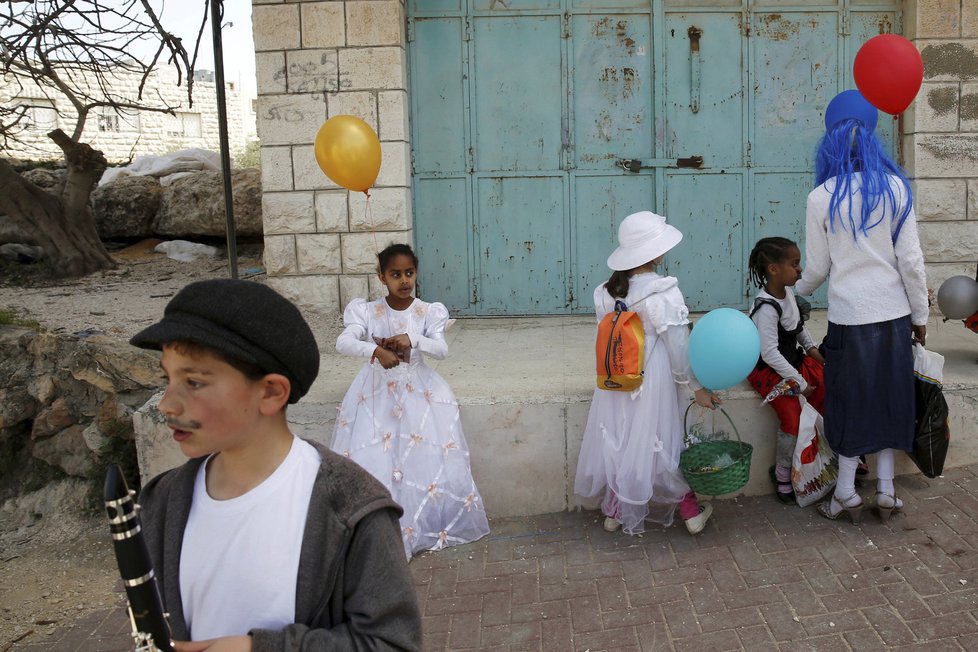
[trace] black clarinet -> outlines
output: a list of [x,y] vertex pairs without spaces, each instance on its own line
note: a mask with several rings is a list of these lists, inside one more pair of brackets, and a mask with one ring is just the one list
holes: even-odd
[[162,600],[150,557],[141,530],[141,524],[138,514],[139,507],[134,500],[134,492],[130,491],[119,466],[111,465],[107,470],[104,489],[106,506],[116,556],[128,601],[128,610],[136,652],[173,652],[172,633],[164,611]]

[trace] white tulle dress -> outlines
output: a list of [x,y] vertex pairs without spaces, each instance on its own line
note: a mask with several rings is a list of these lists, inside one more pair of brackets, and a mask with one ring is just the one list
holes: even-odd
[[[490,532],[485,510],[471,473],[468,448],[462,432],[458,404],[446,381],[423,362],[426,354],[438,360],[448,356],[444,333],[449,319],[447,308],[441,303],[427,303],[417,299],[405,310],[393,310],[383,298],[371,302],[355,298],[344,311],[345,331],[336,339],[338,352],[368,359],[350,386],[338,410],[331,448],[357,462],[385,485],[404,510],[401,520],[402,536],[407,557],[424,550],[435,550],[476,540]],[[377,361],[369,361],[376,347],[374,339],[407,333],[413,345],[408,361],[386,371]]]
[[[646,339],[643,383],[633,393],[595,389],[586,426],[576,474],[575,494],[585,497],[605,496],[603,511],[622,522],[623,531],[630,534],[643,533],[646,519],[671,526],[676,505],[690,490],[678,467],[683,444],[682,419],[689,392],[700,388],[688,365],[688,311],[676,279],[650,272],[632,275],[625,303],[640,315]],[[597,321],[614,309],[614,300],[602,285],[594,291]],[[609,510],[609,504],[615,497],[618,503]]]

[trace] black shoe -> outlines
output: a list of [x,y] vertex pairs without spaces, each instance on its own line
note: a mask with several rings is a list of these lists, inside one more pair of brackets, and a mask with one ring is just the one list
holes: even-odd
[[[794,491],[790,482],[784,483],[778,481],[776,473],[776,468],[773,464],[769,469],[769,476],[776,489],[776,498],[783,504],[795,504],[796,500]],[[780,490],[784,487],[788,488],[790,491],[784,492]]]

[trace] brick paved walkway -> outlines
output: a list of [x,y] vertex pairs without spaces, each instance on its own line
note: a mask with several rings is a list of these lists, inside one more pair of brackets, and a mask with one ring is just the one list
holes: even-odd
[[[873,512],[865,513],[862,526],[824,520],[812,509],[783,508],[771,496],[719,503],[706,531],[691,538],[681,526],[636,537],[604,533],[596,513],[571,513],[493,522],[493,535],[475,544],[419,557],[411,563],[424,616],[426,650],[556,650],[749,650],[756,652],[771,650],[978,650],[978,466],[949,471],[944,478],[931,481],[917,475],[897,479],[897,490],[906,502],[906,512],[883,526]],[[97,613],[44,639],[20,641],[11,650],[127,650],[126,622],[121,611]]]

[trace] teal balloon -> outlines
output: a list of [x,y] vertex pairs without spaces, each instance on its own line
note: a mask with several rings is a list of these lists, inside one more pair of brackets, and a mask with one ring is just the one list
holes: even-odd
[[720,308],[709,312],[697,321],[690,336],[688,348],[691,368],[698,381],[705,387],[712,390],[726,389],[743,381],[754,368],[760,355],[760,336],[752,320],[740,311],[729,308]]

